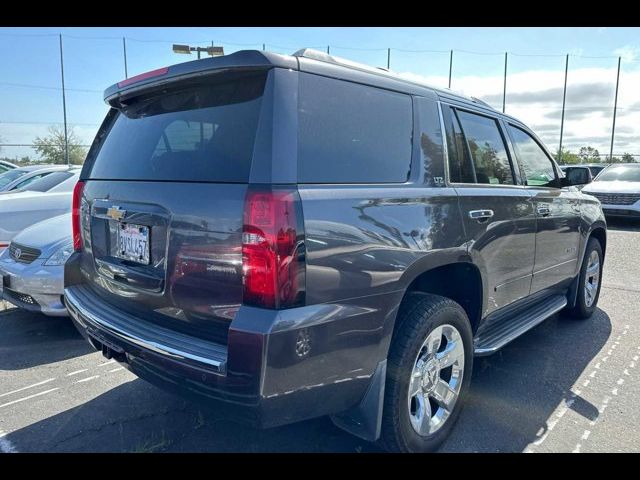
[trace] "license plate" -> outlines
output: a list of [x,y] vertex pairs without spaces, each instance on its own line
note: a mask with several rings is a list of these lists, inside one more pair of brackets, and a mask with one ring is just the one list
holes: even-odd
[[149,264],[150,260],[149,251],[149,227],[133,224],[120,223],[118,227],[117,232],[117,244],[115,254],[116,257],[138,263],[145,264]]

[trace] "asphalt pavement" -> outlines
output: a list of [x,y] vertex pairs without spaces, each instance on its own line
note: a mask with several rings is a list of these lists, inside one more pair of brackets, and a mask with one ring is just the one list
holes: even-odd
[[[454,432],[440,450],[446,452],[640,452],[640,318],[640,222],[611,221],[599,309],[591,319],[580,321],[554,316],[492,356],[475,360],[471,390]],[[258,430],[230,421],[212,409],[165,392],[141,380],[95,351],[80,337],[69,320],[25,312],[0,302],[0,452],[378,452],[377,447],[341,431],[326,417],[268,430]]]

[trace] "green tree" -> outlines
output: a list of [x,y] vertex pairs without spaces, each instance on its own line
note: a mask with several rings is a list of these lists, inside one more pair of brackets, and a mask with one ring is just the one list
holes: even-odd
[[600,163],[600,155],[598,150],[590,146],[581,147],[578,154],[582,162],[587,163]]
[[[66,164],[65,151],[65,137],[63,129],[55,126],[50,126],[48,129],[49,134],[42,138],[38,136],[33,142],[34,148],[43,160],[49,163],[62,164]],[[80,140],[71,128],[67,134],[69,163],[74,164],[82,164],[86,158],[87,151],[82,145]]]
[[624,152],[620,160],[624,163],[631,163],[635,162],[635,157],[631,154]]
[[554,157],[557,162],[562,165],[573,164],[577,164],[581,162],[580,157],[576,154],[569,151],[562,147],[562,151],[556,151]]
[[26,155],[27,156],[22,156],[19,160],[15,160],[14,163],[20,166],[29,165],[33,163],[38,163],[33,161],[30,156]]

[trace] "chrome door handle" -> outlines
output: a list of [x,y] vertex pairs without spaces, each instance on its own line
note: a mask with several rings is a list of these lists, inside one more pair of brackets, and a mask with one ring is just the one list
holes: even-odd
[[546,216],[550,215],[551,211],[549,205],[545,204],[542,204],[538,205],[536,210],[538,214],[542,216]]
[[494,216],[494,212],[492,210],[486,209],[482,209],[484,210],[473,210],[468,212],[470,219],[474,219],[480,223],[486,222],[486,221]]

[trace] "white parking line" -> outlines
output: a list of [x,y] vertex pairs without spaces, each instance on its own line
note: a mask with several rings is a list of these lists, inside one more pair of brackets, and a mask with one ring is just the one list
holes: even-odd
[[17,449],[15,447],[12,443],[12,442],[5,438],[6,433],[5,435],[4,431],[0,430],[0,452],[3,453],[18,453]]
[[115,363],[115,360],[113,359],[111,360],[110,360],[106,362],[99,364],[98,367],[100,367],[108,365]]
[[71,376],[76,375],[80,373],[86,372],[89,369],[83,369],[68,373],[66,376]]
[[77,381],[74,383],[81,383],[89,381],[95,379],[99,377],[99,375],[94,375],[96,376],[88,377]]
[[0,398],[6,396],[25,390],[31,388],[48,383],[56,379],[54,377],[34,384],[11,391],[6,393],[0,394]]
[[121,370],[125,370],[125,368],[123,367],[120,367],[116,368],[111,370],[110,369],[108,373],[111,373],[116,372]]
[[40,396],[50,393],[59,389],[59,387],[58,387],[51,389],[35,394],[22,398],[3,404],[0,405],[0,409],[1,408],[15,404],[24,401]]

